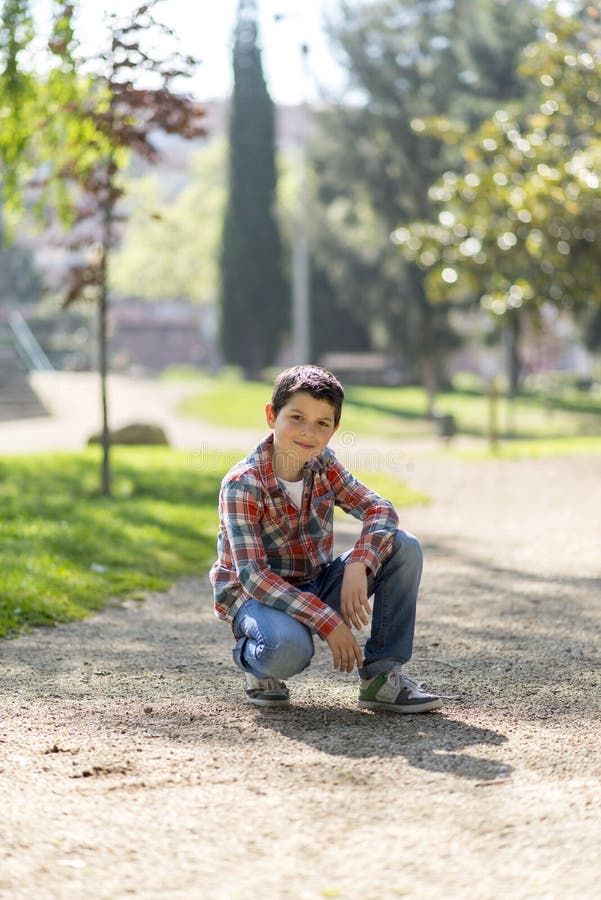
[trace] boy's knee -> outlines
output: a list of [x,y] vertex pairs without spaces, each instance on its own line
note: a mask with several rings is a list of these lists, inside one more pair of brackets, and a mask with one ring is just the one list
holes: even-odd
[[288,678],[303,671],[310,663],[314,653],[313,639],[308,629],[292,620],[289,627],[283,632],[280,628],[277,634],[263,635],[259,638],[243,637],[238,641],[233,651],[234,661],[243,669],[249,669],[258,677],[274,677],[280,679]]
[[309,665],[314,653],[313,641],[308,631],[304,628],[295,634],[281,638],[275,646],[271,647],[265,646],[261,655],[261,665],[270,670],[268,675],[281,679],[288,678],[301,672]]
[[410,564],[421,567],[423,563],[423,552],[422,547],[418,539],[410,533],[398,530],[396,533],[393,544],[393,554],[399,554],[403,563]]

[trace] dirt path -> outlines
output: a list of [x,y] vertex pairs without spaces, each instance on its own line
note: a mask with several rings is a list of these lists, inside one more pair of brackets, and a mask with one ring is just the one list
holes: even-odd
[[[311,670],[291,682],[295,707],[285,712],[262,712],[242,703],[240,678],[229,660],[229,631],[213,617],[205,577],[186,581],[141,606],[116,604],[92,619],[0,643],[0,899],[125,898],[359,898],[597,898],[601,833],[601,726],[599,669],[601,522],[599,495],[601,459],[476,464],[420,459],[418,448],[366,447],[341,429],[337,449],[350,466],[389,467],[435,498],[431,505],[405,511],[402,524],[422,538],[427,556],[412,672],[449,698],[443,714],[406,718],[357,711],[355,679],[331,672],[327,649],[320,644]],[[91,375],[52,373],[37,385],[54,415],[50,419],[1,424],[1,452],[78,448],[97,423]],[[186,388],[115,377],[111,381],[114,425],[139,417],[163,423],[177,448],[250,447],[260,433],[231,433],[179,419],[172,409]],[[353,540],[353,526],[341,529],[341,548]]]
[[[48,411],[48,416],[0,423],[0,454],[43,452],[55,450],[79,450],[85,445],[90,435],[99,430],[101,422],[99,377],[95,372],[32,372],[31,383]],[[199,393],[199,382],[175,382],[115,374],[111,374],[108,379],[109,420],[112,428],[139,421],[158,424],[164,427],[172,446],[179,449],[201,450],[206,447],[236,448],[253,446],[262,436],[262,430],[235,430],[206,425],[194,419],[177,416],[174,409],[185,396]]]
[[[185,581],[142,605],[115,605],[92,619],[0,643],[0,899],[15,900],[123,898],[208,900],[342,897],[381,900],[405,895],[414,898],[591,898],[599,896],[601,873],[601,722],[598,643],[600,631],[601,458],[558,461],[474,464],[415,460],[408,465],[409,480],[435,497],[431,505],[405,511],[402,524],[422,538],[427,555],[412,672],[449,698],[444,713],[409,718],[357,710],[355,678],[331,672],[326,646],[318,646],[314,665],[291,683],[294,707],[286,711],[261,711],[242,702],[240,679],[229,658],[228,628],[213,618],[205,577]],[[341,544],[352,540],[352,529],[343,529]]]

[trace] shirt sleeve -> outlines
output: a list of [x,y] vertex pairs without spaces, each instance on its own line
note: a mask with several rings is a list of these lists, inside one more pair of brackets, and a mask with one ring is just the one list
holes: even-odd
[[228,482],[222,486],[220,502],[222,519],[227,533],[233,562],[237,576],[246,594],[260,602],[285,612],[317,632],[323,639],[343,621],[340,615],[313,593],[300,590],[272,571],[268,561],[262,539],[260,523],[263,505],[261,488],[248,481],[242,479]]
[[328,477],[336,496],[336,504],[353,517],[362,521],[361,533],[347,561],[361,561],[370,570],[372,575],[376,575],[391,549],[393,540],[399,524],[398,516],[391,502],[383,498],[356,479],[338,460],[334,458],[328,467]]

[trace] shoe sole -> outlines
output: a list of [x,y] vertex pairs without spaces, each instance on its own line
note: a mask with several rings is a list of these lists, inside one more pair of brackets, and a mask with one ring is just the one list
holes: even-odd
[[440,709],[443,705],[443,701],[438,698],[434,700],[415,704],[408,706],[403,706],[396,704],[375,701],[359,700],[357,705],[361,708],[372,709],[384,709],[393,711],[398,713],[407,714],[420,713],[434,711]]
[[270,699],[263,697],[253,697],[247,696],[247,701],[254,705],[264,707],[286,707],[290,705],[290,699]]

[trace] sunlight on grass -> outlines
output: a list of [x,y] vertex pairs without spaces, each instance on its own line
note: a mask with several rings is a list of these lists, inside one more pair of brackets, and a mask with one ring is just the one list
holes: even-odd
[[[436,424],[425,419],[426,403],[424,390],[418,387],[375,387],[348,386],[339,431],[388,440],[404,440],[436,436]],[[500,434],[524,441],[543,440],[601,435],[601,398],[597,396],[539,395],[528,394],[510,403],[504,397],[498,400],[497,417]],[[187,399],[181,408],[182,412],[219,426],[261,429],[265,426],[263,410],[271,395],[271,384],[264,382],[251,382],[207,378],[197,396]],[[458,434],[476,437],[486,437],[489,419],[488,397],[472,390],[439,393],[436,403],[437,413],[454,415]]]
[[215,468],[203,471],[191,465],[187,455],[160,448],[114,449],[115,498],[111,500],[97,495],[99,453],[94,448],[81,453],[0,458],[0,502],[3,512],[0,528],[0,635],[34,624],[46,624],[86,615],[88,611],[99,608],[107,597],[165,588],[173,579],[184,574],[199,574],[211,563],[214,554],[217,519],[216,507],[220,476]]

